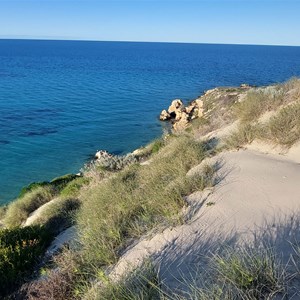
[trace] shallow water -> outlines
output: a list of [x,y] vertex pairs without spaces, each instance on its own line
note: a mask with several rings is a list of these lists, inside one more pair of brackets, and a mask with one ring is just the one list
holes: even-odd
[[123,153],[134,149],[148,142],[161,134],[162,127],[157,118],[158,114],[174,97],[189,101],[207,89],[217,86],[238,85],[244,82],[257,85],[263,85],[282,81],[294,76],[300,76],[300,47],[249,46],[231,45],[146,43],[57,41],[0,40],[0,203],[8,202],[18,195],[21,187],[33,181],[49,180],[57,176],[71,172],[77,172],[96,150],[103,149],[116,153]]

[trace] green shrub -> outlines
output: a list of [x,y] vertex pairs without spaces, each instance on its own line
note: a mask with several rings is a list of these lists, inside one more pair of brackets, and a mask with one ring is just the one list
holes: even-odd
[[7,209],[7,205],[2,205],[4,206],[0,206],[0,220],[2,220],[5,216]]
[[55,188],[55,190],[59,192],[60,191],[69,183],[78,178],[80,176],[73,174],[68,174],[52,179],[50,182],[51,186]]
[[88,184],[90,180],[88,178],[84,177],[78,177],[70,182],[61,190],[60,195],[60,196],[65,197],[77,197],[78,195],[80,190],[83,186]]
[[62,189],[70,182],[80,176],[72,174],[67,174],[62,176],[55,178],[49,182],[47,181],[30,183],[29,185],[22,188],[18,198],[22,198],[25,194],[33,191],[38,188],[43,187],[48,187],[52,189],[53,191],[58,192]]
[[36,226],[31,226],[24,228],[17,228],[0,230],[0,283],[1,281],[0,290],[0,295],[3,296],[14,289],[24,280],[25,276],[32,272],[35,265],[38,261],[40,257],[44,252],[46,248],[52,240],[52,236],[46,231],[44,227]]
[[16,200],[10,204],[9,204],[3,221],[6,226],[11,227],[19,226],[27,219],[30,214],[42,205],[51,200],[53,196],[53,191],[48,187],[38,187],[31,191],[26,193],[23,197]]
[[22,198],[25,194],[31,192],[36,189],[41,187],[45,187],[50,186],[49,182],[44,181],[42,182],[34,182],[29,184],[29,185],[22,188],[18,197],[18,198]]
[[159,151],[164,145],[164,141],[162,139],[158,139],[154,141],[151,145],[151,153],[154,154],[158,152],[159,152]]

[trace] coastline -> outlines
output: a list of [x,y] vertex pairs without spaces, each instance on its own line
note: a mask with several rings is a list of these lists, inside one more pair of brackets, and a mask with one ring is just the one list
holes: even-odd
[[[2,188],[0,192],[0,199],[11,200],[11,193],[34,181],[50,180],[61,174],[77,172],[92,152],[99,147],[113,153],[128,152],[160,136],[160,127],[155,118],[161,109],[168,108],[169,101],[178,97],[185,101],[196,98],[199,92],[218,86],[238,86],[243,82],[260,85],[284,81],[292,75],[299,75],[299,54],[297,49],[256,46],[243,46],[248,55],[240,53],[240,46],[226,45],[198,45],[162,44],[102,43],[85,43],[34,41],[10,41],[10,45],[1,40],[0,57],[2,84],[0,88],[2,119],[0,138],[0,155],[2,159],[0,163]],[[274,73],[273,66],[277,66],[278,71]],[[99,59],[99,52],[104,59]],[[111,60],[111,53],[116,54]],[[256,63],[249,64],[249,60]],[[220,66],[215,69],[214,64]],[[141,60],[136,60],[137,55]]]
[[[296,260],[293,241],[299,238],[297,223],[300,218],[299,190],[300,136],[300,79],[294,79],[281,84],[261,87],[245,85],[238,87],[219,87],[207,91],[201,96],[185,105],[176,98],[162,114],[172,125],[172,130],[153,142],[126,155],[113,155],[105,151],[97,151],[94,160],[83,168],[81,174],[62,176],[49,183],[34,184],[23,191],[23,196],[8,207],[1,219],[7,228],[3,232],[38,230],[39,237],[44,238],[44,229],[46,234],[43,262],[49,272],[42,284],[39,277],[26,287],[29,296],[49,289],[58,274],[70,276],[66,284],[73,286],[88,281],[88,290],[84,290],[82,297],[110,299],[116,285],[127,283],[132,278],[137,283],[136,270],[146,276],[145,264],[150,260],[151,266],[157,272],[155,279],[160,284],[156,288],[167,296],[180,295],[192,287],[207,292],[202,285],[196,286],[195,276],[202,276],[200,282],[207,285],[211,279],[224,291],[236,289],[243,295],[252,295],[252,284],[245,288],[234,281],[227,282],[227,277],[216,277],[213,271],[218,257],[222,258],[227,268],[226,274],[235,270],[230,264],[230,257],[245,255],[241,259],[246,260],[249,254],[254,261],[256,256],[268,263],[271,259],[268,252],[255,252],[267,247],[266,241],[275,252],[277,265],[292,276],[296,266],[287,266],[289,256]],[[297,282],[273,275],[277,285],[267,282],[271,293],[297,292]],[[260,280],[253,282],[257,294],[261,296],[269,293],[260,289]],[[290,229],[289,236],[280,236],[280,228]],[[192,266],[207,266],[199,273],[195,273]],[[59,269],[54,269],[47,263],[54,259]],[[81,273],[70,271],[69,265],[74,265]],[[223,251],[223,245],[228,245],[229,257]],[[276,273],[273,265],[266,265]],[[87,269],[91,277],[86,277]],[[90,278],[98,278],[91,283]]]

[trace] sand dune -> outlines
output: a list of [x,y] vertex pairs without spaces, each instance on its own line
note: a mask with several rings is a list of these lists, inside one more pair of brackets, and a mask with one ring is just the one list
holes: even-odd
[[124,254],[110,274],[111,279],[117,280],[127,273],[129,269],[139,266],[147,257],[151,257],[159,266],[161,278],[165,285],[174,291],[180,286],[184,273],[184,280],[189,280],[188,277],[192,275],[193,266],[204,256],[225,244],[240,243],[254,237],[253,232],[257,232],[264,228],[278,224],[289,219],[300,211],[300,164],[279,155],[265,154],[249,150],[243,150],[236,152],[221,153],[217,158],[221,168],[217,172],[221,180],[215,187],[213,191],[197,192],[188,197],[188,201],[192,204],[191,209],[196,212],[188,223],[173,229],[169,228],[149,239],[143,239]]

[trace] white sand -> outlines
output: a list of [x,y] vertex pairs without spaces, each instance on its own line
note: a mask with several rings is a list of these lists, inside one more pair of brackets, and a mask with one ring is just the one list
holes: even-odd
[[77,235],[77,231],[76,226],[72,226],[63,231],[53,240],[51,244],[48,248],[46,252],[46,256],[50,257],[52,256],[59,251],[65,246],[69,246],[68,247],[72,244],[76,243]]
[[58,198],[55,198],[50,201],[44,204],[37,209],[29,215],[29,216],[26,220],[23,225],[25,228],[25,226],[29,226],[35,223],[40,217],[47,208],[48,207],[52,205]]
[[225,243],[229,244],[233,241],[233,237],[239,240],[253,239],[252,232],[268,223],[276,222],[293,214],[300,211],[300,165],[279,155],[263,154],[248,150],[223,153],[218,157],[222,168],[217,172],[222,179],[216,186],[213,193],[205,192],[197,192],[190,196],[189,200],[195,213],[189,223],[175,228],[170,228],[148,240],[142,240],[124,254],[110,274],[110,278],[118,280],[132,268],[139,266],[146,258],[151,257],[159,265],[161,278],[166,286],[174,290],[180,287],[181,280],[189,280],[192,275],[192,270],[196,262]]

